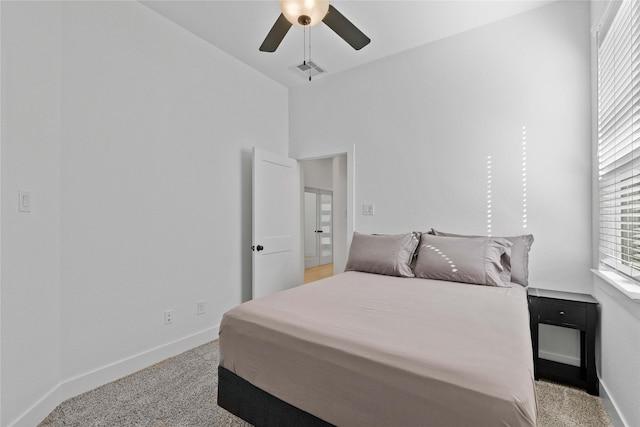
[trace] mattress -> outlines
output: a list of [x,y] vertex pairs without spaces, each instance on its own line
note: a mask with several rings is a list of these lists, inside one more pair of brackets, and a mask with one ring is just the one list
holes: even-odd
[[242,304],[225,313],[220,328],[220,365],[264,391],[334,425],[344,426],[535,426],[537,416],[526,289],[518,285],[502,288],[433,280],[401,278],[356,272],[347,272],[333,277]]

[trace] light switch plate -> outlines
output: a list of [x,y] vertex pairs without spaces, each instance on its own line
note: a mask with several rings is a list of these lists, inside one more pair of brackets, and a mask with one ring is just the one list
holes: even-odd
[[20,190],[19,193],[19,212],[30,212],[31,201],[30,198],[30,192],[26,190]]
[[363,203],[363,215],[374,215],[374,204],[369,203],[365,203],[364,205]]

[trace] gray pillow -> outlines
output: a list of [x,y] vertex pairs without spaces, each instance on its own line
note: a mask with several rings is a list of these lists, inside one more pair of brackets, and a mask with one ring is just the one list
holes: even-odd
[[[529,252],[534,239],[533,235],[526,235],[507,237],[502,237],[512,243],[511,252],[511,281],[526,287],[529,283],[528,278],[529,271],[528,267],[529,261]],[[486,236],[461,235],[459,234],[447,233],[438,231],[432,228],[431,233],[438,236],[463,237],[471,238],[486,237]]]
[[416,277],[502,287],[509,287],[511,274],[508,264],[502,264],[501,259],[505,253],[509,253],[512,245],[508,240],[500,238],[478,238],[446,237],[427,234],[422,234],[417,259],[414,271]]
[[371,235],[354,232],[345,271],[357,271],[401,277],[415,277],[410,264],[420,240],[420,234],[415,232],[398,235]]

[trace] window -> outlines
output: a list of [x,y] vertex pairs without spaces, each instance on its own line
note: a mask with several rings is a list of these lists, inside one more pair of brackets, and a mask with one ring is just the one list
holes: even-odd
[[640,281],[640,0],[623,0],[609,25],[598,31],[598,140],[600,232],[600,263]]

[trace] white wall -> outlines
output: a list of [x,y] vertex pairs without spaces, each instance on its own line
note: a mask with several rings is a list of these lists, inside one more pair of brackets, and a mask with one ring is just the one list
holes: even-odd
[[[288,152],[288,90],[136,2],[78,2],[16,3],[2,2],[3,108],[2,175],[2,425],[35,425],[51,408],[51,404],[214,338],[223,312],[251,296],[251,150],[253,146],[284,155]],[[34,193],[34,211],[29,216],[16,214],[17,189],[27,186]],[[175,324],[163,326],[163,311],[175,309]],[[196,301],[206,300],[206,315],[196,317]],[[41,404],[37,401],[53,389],[54,397]]]
[[306,160],[301,162],[301,166],[303,171],[304,183],[304,187],[310,187],[319,189],[333,191],[333,162],[332,158],[325,158],[323,159]]
[[612,409],[616,411],[622,422],[628,427],[640,425],[640,408],[638,404],[640,397],[640,329],[640,304],[633,301],[599,278],[593,277],[593,294],[600,304],[599,311],[600,318],[599,339],[597,351],[598,372],[601,384],[601,393],[604,397],[608,411],[613,414]]
[[[598,277],[593,275],[593,294],[599,302],[600,327],[598,332],[597,355],[598,372],[601,383],[601,393],[608,411],[611,415],[614,425],[636,426],[640,424],[640,356],[640,305],[621,293]],[[591,7],[592,43],[592,97],[594,130],[593,135],[593,200],[594,212],[597,212],[598,202],[598,179],[596,155],[597,139],[597,57],[596,30],[604,15],[608,1],[592,1]],[[598,268],[598,225],[599,218],[597,214],[593,216],[593,267]]]
[[[589,68],[589,6],[587,2],[561,2],[426,45],[336,76],[329,76],[290,90],[291,153],[339,145],[355,144],[358,154],[355,175],[355,231],[388,233],[435,228],[453,232],[487,233],[487,157],[492,155],[492,229],[494,236],[533,233],[536,239],[531,252],[531,284],[538,287],[586,292],[590,291],[591,230]],[[527,126],[527,229],[523,228],[522,129]],[[361,205],[366,202],[375,203],[375,216],[361,216]],[[304,132],[313,126],[314,132]]]
[[[1,6],[2,55],[1,190],[1,311],[2,341],[0,394],[2,398],[0,425],[7,426],[22,413],[42,399],[46,407],[57,404],[56,388],[60,381],[61,286],[60,271],[60,114],[61,84],[60,5],[55,3],[17,3],[2,1]],[[31,195],[31,213],[18,213],[18,190],[29,190]],[[46,409],[39,414],[46,415]]]

